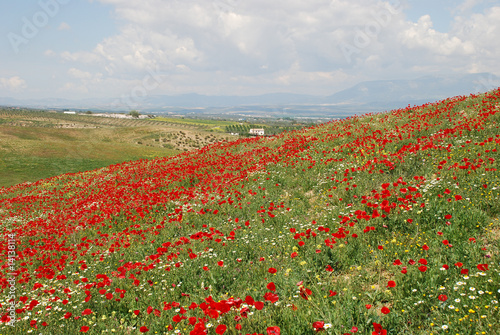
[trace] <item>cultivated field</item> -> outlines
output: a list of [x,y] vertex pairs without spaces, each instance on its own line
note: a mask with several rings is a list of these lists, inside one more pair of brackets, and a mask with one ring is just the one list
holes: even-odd
[[2,109],[0,113],[0,186],[10,186],[27,181],[31,182],[65,173],[91,170],[126,161],[148,158],[169,156],[195,149],[223,140],[235,138],[222,133],[209,132],[202,122],[181,123],[174,119],[165,119],[161,121],[130,119],[121,119],[83,115],[75,115],[37,111]]

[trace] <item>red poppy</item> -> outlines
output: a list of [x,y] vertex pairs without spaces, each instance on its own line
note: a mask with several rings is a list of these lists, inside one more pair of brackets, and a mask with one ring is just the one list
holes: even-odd
[[251,296],[246,296],[245,301],[245,303],[251,306],[254,305],[255,301],[254,300]]
[[389,281],[387,285],[387,287],[392,288],[396,287],[396,282],[394,281]]
[[92,314],[92,310],[90,309],[85,309],[82,313],[82,315],[88,315]]
[[447,296],[444,294],[442,294],[438,296],[438,298],[441,302],[442,300],[443,302],[447,300]]
[[425,265],[420,266],[418,269],[420,270],[418,271],[424,272],[428,269],[427,268]]
[[268,271],[269,273],[273,274],[277,272],[277,269],[273,268],[269,268]]
[[221,335],[225,333],[227,329],[227,326],[223,324],[222,324],[218,326],[217,327],[215,331],[217,335],[218,334]]
[[315,322],[314,322],[312,326],[313,326],[314,330],[317,332],[325,330],[324,328],[324,324],[326,324],[322,321],[317,321]]
[[389,314],[390,313],[390,309],[384,306],[383,308],[382,306],[381,313],[385,314]]
[[271,283],[268,283],[266,287],[270,290],[274,292],[276,289],[275,284],[273,282],[269,282]]
[[264,299],[267,301],[271,301],[269,302],[274,303],[278,301],[279,300],[279,296],[276,294],[270,292],[266,292],[264,295]]
[[87,333],[90,328],[87,326],[82,326],[80,330],[80,332]]
[[487,271],[488,269],[488,264],[478,264],[477,267],[478,270],[481,271]]
[[141,333],[145,333],[149,331],[149,329],[145,326],[141,326],[143,327],[139,327],[141,328],[139,329]]
[[373,322],[374,329],[375,329],[372,333],[372,335],[387,335],[387,331],[381,328],[383,327],[380,324]]
[[267,330],[267,335],[280,335],[280,328],[277,326],[272,326],[274,327],[269,327],[265,330]]

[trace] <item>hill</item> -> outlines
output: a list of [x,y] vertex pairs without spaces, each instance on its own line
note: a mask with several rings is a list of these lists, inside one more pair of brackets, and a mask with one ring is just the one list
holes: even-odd
[[454,97],[433,103],[351,118],[265,138],[261,137],[221,142],[171,157],[126,162],[83,173],[66,174],[30,183],[0,189],[0,220],[2,224],[1,307],[1,332],[18,335],[33,331],[49,334],[64,333],[177,334],[424,334],[494,334],[500,327],[498,301],[500,297],[499,279],[500,197],[499,151],[500,88],[484,94]]
[[181,152],[195,149],[222,140],[234,139],[228,134],[222,134],[222,129],[228,124],[236,124],[236,122],[194,120],[167,118],[159,119],[127,119],[86,115],[75,115],[42,111],[7,109],[0,109],[0,186],[10,186],[24,182],[31,182],[65,173],[91,170],[127,161],[157,157],[171,156]]

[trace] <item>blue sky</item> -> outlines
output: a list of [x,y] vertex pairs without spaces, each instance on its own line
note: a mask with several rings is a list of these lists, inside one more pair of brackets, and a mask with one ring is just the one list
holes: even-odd
[[393,0],[387,1],[345,0],[182,0],[26,0],[0,2],[0,97],[31,98],[112,98],[127,95],[143,95],[195,93],[211,95],[247,95],[281,92],[327,95],[349,87],[361,81],[385,79],[411,79],[426,75],[489,72],[500,76],[500,2],[489,0],[438,1],[424,0]]

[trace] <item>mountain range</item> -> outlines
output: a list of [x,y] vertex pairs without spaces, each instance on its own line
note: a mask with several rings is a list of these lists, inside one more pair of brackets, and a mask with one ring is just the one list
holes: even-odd
[[210,96],[193,93],[177,95],[150,95],[134,101],[121,101],[117,98],[72,100],[59,98],[37,99],[16,99],[8,97],[0,97],[0,105],[47,109],[64,109],[127,112],[133,109],[146,113],[174,112],[179,113],[201,113],[236,114],[240,112],[260,114],[279,111],[282,115],[286,114],[306,116],[310,113],[323,116],[341,113],[348,114],[382,111],[396,108],[405,107],[409,104],[420,104],[440,100],[448,97],[488,91],[500,86],[500,77],[490,73],[469,74],[438,76],[426,76],[409,80],[381,80],[361,82],[349,88],[327,96],[322,96],[288,93],[272,93],[248,96]]

